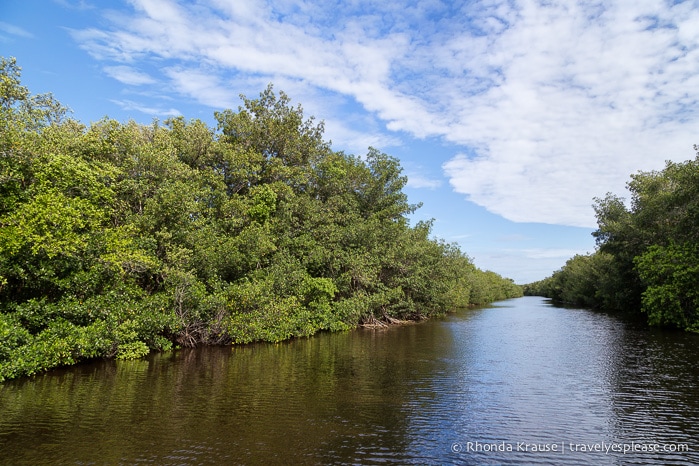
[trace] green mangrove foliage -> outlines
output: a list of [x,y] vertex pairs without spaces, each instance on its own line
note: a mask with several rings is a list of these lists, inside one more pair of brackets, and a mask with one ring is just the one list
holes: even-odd
[[650,325],[676,328],[699,332],[699,154],[695,159],[681,163],[667,162],[664,170],[635,173],[627,185],[631,195],[630,207],[625,206],[624,199],[612,194],[595,201],[598,228],[593,234],[597,240],[598,250],[591,255],[574,257],[561,269],[545,280],[525,286],[525,293],[541,295],[572,304],[643,314]]
[[362,158],[334,151],[323,138],[323,123],[304,118],[301,106],[293,107],[284,92],[276,95],[270,85],[257,99],[244,99],[241,108],[216,113],[217,129],[199,121],[174,118],[147,126],[104,119],[88,126],[67,117],[66,110],[49,95],[32,96],[20,83],[20,70],[14,59],[2,59],[0,66],[0,380],[25,375],[91,358],[133,358],[178,346],[274,341],[309,336],[321,330],[344,330],[366,322],[424,318],[456,308],[521,295],[520,287],[494,273],[480,271],[455,245],[431,239],[431,222],[410,225],[408,217],[418,206],[409,204],[403,189],[407,181],[397,160],[373,148]]

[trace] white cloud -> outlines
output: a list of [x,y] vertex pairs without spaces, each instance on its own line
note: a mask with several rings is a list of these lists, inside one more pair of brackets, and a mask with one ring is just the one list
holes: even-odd
[[113,78],[125,84],[132,85],[136,85],[151,84],[157,81],[148,75],[128,66],[120,66],[107,66],[103,68],[106,73]]
[[483,250],[471,252],[476,266],[484,270],[508,270],[507,276],[519,284],[525,284],[540,280],[551,275],[555,271],[563,267],[568,260],[577,254],[585,255],[593,252],[589,250],[565,248],[530,248],[526,249],[509,249]]
[[87,2],[86,0],[79,0],[75,2],[72,2],[68,0],[53,0],[54,3],[58,4],[67,9],[83,11],[94,9],[95,7]]
[[116,104],[122,108],[126,110],[135,110],[142,113],[152,116],[178,116],[183,114],[176,109],[173,108],[167,109],[145,105],[129,100],[112,100],[112,102]]
[[231,108],[234,102],[237,98],[220,80],[217,74],[203,69],[199,69],[178,67],[174,67],[163,70],[170,80],[170,84],[180,93],[192,97],[201,103],[217,109],[226,108]]
[[[480,148],[479,157],[458,155],[443,165],[453,187],[473,201],[511,220],[593,226],[592,198],[613,191],[621,194],[630,174],[639,169],[658,169],[666,158],[688,158],[697,117],[693,108],[699,85],[695,77],[699,68],[696,37],[682,43],[680,28],[689,24],[699,25],[697,16],[682,10],[683,4],[670,9],[660,2],[621,2],[605,9],[591,21],[578,3],[554,3],[545,8],[527,2],[519,11],[519,19],[474,58],[502,70],[502,81],[480,94],[467,96],[457,105],[470,110],[451,126],[460,130],[446,135],[450,140]],[[669,27],[649,27],[650,16],[659,16],[658,22]]]
[[[360,123],[360,127],[352,127],[347,121],[335,117],[325,121],[326,134],[332,135],[331,143],[336,150],[342,150],[350,154],[358,155],[362,156],[366,154],[369,147],[373,147],[383,151],[387,147],[393,147],[398,146],[402,143],[395,137],[380,131],[372,121]],[[309,114],[316,115],[326,115],[330,113],[309,112]]]
[[404,174],[408,177],[407,187],[419,189],[421,188],[434,189],[439,188],[442,184],[441,180],[428,177],[422,174],[416,173],[408,172]]
[[26,38],[33,38],[34,36],[33,34],[20,27],[4,22],[0,22],[0,31],[15,36]]
[[[404,132],[418,138],[438,136],[464,149],[442,165],[453,189],[485,208],[514,221],[593,226],[592,198],[610,191],[622,194],[629,175],[637,170],[661,168],[664,159],[688,159],[695,136],[699,87],[699,9],[694,0],[675,3],[662,0],[612,0],[583,1],[483,0],[462,6],[436,1],[409,6],[387,2],[256,1],[236,2],[217,0],[189,3],[160,0],[132,0],[135,11],[129,16],[112,16],[113,29],[73,31],[74,38],[94,57],[112,62],[106,70],[120,76],[125,84],[146,85],[147,75],[128,75],[125,68],[146,60],[163,62],[163,85],[215,109],[235,105],[238,89],[231,91],[231,84],[250,80],[287,82],[308,90],[295,95],[327,97],[332,93],[354,101],[384,125],[384,137],[371,130],[371,139],[397,138]],[[337,134],[350,139],[367,127],[342,124],[342,111],[324,108],[323,103],[298,99],[312,109],[330,110],[321,114]]]
[[578,254],[587,254],[593,251],[585,250],[587,251],[565,248],[528,248],[530,249],[514,250],[508,251],[520,255],[527,259],[557,259],[565,261]]

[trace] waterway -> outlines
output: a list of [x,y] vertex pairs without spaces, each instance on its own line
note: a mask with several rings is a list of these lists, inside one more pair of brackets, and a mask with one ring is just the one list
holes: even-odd
[[699,335],[649,330],[609,315],[588,310],[555,307],[542,298],[524,297],[477,309],[459,311],[440,319],[379,330],[362,329],[281,343],[182,350],[133,361],[101,361],[53,371],[42,375],[0,384],[0,464],[265,464],[699,464]]

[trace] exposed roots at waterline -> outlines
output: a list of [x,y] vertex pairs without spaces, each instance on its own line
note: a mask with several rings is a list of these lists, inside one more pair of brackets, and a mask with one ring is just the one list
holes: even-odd
[[372,315],[363,318],[359,326],[363,328],[379,329],[383,329],[395,325],[403,325],[413,323],[422,319],[408,320],[403,320],[391,317],[385,314],[379,319]]

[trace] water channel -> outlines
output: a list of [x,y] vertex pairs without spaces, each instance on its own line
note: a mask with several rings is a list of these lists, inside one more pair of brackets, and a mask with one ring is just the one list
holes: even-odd
[[0,464],[513,464],[699,464],[699,335],[648,330],[608,315],[587,310],[555,307],[542,298],[524,297],[480,309],[460,311],[439,319],[381,330],[362,329],[281,343],[187,350],[149,356],[146,360],[97,362],[53,371],[43,375],[0,384]]

